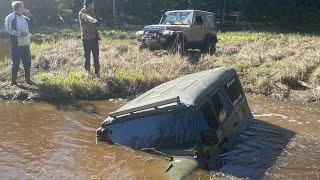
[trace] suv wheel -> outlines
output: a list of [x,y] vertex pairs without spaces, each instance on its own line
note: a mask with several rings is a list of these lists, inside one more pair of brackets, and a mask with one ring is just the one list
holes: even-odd
[[185,42],[183,36],[183,35],[178,34],[174,40],[173,41],[172,46],[170,51],[173,53],[178,53],[182,55],[186,54],[185,53]]
[[143,38],[139,43],[138,41],[139,50],[146,49],[148,49],[148,46],[145,42],[145,38]]
[[204,53],[208,53],[210,55],[214,55],[216,52],[216,43],[213,39],[209,39],[207,40],[206,41],[206,42],[204,46]]

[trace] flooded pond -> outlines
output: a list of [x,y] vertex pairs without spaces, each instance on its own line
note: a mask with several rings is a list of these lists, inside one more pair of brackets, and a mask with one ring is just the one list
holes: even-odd
[[[95,142],[95,131],[107,113],[119,107],[123,102],[113,102],[99,101],[97,102],[79,102],[67,105],[56,105],[41,103],[24,104],[18,103],[0,102],[0,173],[2,179],[27,179],[31,178],[52,179],[72,179],[76,178],[97,179],[150,179],[165,179],[163,170],[166,166],[167,159],[162,157],[135,151],[128,148],[119,147]],[[256,119],[249,129],[238,137],[217,159],[212,162],[213,166],[210,172],[199,170],[191,175],[191,179],[223,177],[232,179],[236,178],[271,179],[277,178],[286,179],[320,179],[320,106],[315,106],[281,102],[277,100],[260,97],[249,97],[249,102]]]

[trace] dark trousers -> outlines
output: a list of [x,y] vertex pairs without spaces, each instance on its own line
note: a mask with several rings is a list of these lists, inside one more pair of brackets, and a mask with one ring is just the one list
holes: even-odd
[[30,47],[28,46],[17,46],[17,44],[15,43],[11,43],[11,49],[12,67],[12,82],[14,82],[15,83],[17,79],[17,74],[19,70],[20,62],[22,61],[24,69],[26,81],[30,81],[30,76],[31,58]]
[[90,61],[91,53],[92,53],[94,61],[94,66],[96,71],[98,71],[100,69],[99,56],[99,43],[97,39],[92,39],[94,40],[83,40],[84,54],[85,59],[84,64],[85,69],[86,71],[90,71]]
[[12,69],[18,71],[19,69],[20,63],[22,59],[23,66],[25,70],[30,70],[31,65],[31,61],[30,48],[29,46],[19,46],[15,48],[11,48],[12,65]]

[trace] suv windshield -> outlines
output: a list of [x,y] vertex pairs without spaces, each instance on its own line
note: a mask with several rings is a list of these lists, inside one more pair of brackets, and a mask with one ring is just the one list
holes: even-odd
[[163,18],[161,24],[187,24],[191,25],[192,23],[193,17],[193,13],[191,12],[169,12],[171,13],[166,13]]
[[196,144],[196,138],[195,127],[193,119],[193,112],[190,110],[182,110],[178,111],[167,112],[164,114],[159,114],[136,118],[124,122],[107,125],[107,129],[111,131],[111,138],[113,142],[120,144],[129,146],[135,149],[149,148],[164,149],[188,149],[192,147]]

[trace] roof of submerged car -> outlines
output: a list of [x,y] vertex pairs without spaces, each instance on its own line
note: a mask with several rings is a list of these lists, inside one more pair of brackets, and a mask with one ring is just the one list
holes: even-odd
[[183,76],[174,80],[164,83],[150,90],[131,101],[116,111],[117,112],[125,111],[137,108],[151,104],[172,99],[179,97],[181,103],[187,106],[191,105],[195,106],[202,102],[211,94],[214,90],[219,88],[224,82],[228,80],[232,77],[236,75],[236,71],[231,68],[216,68],[218,69],[213,69]]

